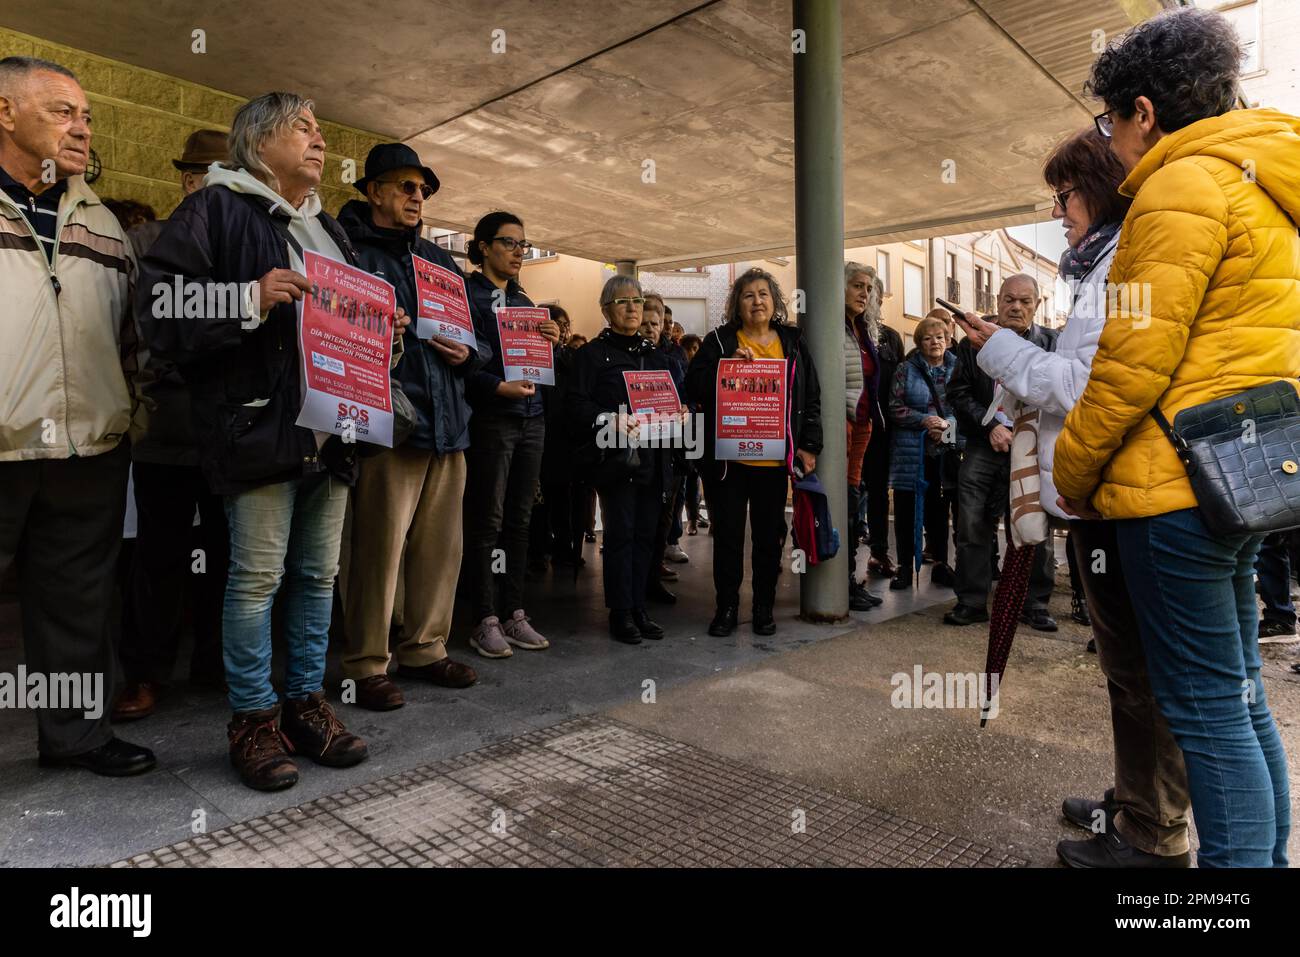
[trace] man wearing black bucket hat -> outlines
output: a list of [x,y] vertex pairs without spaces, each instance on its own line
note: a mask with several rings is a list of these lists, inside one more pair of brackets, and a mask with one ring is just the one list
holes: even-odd
[[[356,682],[356,704],[374,710],[391,710],[405,703],[400,688],[388,677],[389,633],[402,559],[405,553],[403,634],[396,650],[398,675],[459,689],[477,681],[473,668],[447,658],[446,647],[462,553],[461,504],[466,479],[465,450],[469,444],[469,408],[464,395],[464,380],[490,356],[490,347],[477,335],[474,347],[437,337],[420,341],[414,324],[406,330],[405,354],[395,373],[416,411],[415,427],[404,445],[364,463],[354,494],[350,569],[345,588],[346,651],[343,662],[344,676]],[[355,247],[361,266],[395,285],[398,303],[412,317],[420,314],[413,254],[464,278],[450,253],[419,235],[424,202],[440,188],[439,180],[411,148],[398,142],[375,145],[365,161],[365,177],[354,185],[367,199],[348,202],[337,217]]]

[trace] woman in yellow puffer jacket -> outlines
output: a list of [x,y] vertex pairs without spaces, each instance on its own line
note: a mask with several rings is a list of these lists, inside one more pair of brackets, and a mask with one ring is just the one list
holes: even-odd
[[1112,570],[1122,570],[1137,616],[1153,691],[1185,758],[1203,866],[1285,866],[1290,819],[1286,758],[1261,685],[1257,606],[1252,582],[1259,537],[1216,537],[1205,527],[1181,462],[1149,412],[1157,405],[1171,421],[1180,410],[1300,374],[1300,120],[1270,109],[1234,110],[1241,49],[1235,34],[1222,16],[1185,8],[1142,23],[1111,45],[1094,64],[1088,88],[1107,108],[1096,120],[1128,174],[1120,192],[1133,197],[1110,273],[1110,290],[1116,290],[1087,385],[1056,442],[1054,476],[1064,507],[1078,514],[1117,519],[1118,554],[1103,557]]

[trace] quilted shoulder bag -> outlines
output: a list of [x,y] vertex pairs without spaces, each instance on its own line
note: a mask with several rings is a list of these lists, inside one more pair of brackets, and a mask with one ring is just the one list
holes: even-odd
[[1270,384],[1179,411],[1172,426],[1157,406],[1150,413],[1174,447],[1185,468],[1205,524],[1213,532],[1220,535],[1261,535],[1300,526],[1300,398],[1291,380],[1278,380]]

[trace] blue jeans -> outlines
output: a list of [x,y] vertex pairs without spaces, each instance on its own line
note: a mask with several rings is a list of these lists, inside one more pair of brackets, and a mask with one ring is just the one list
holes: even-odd
[[1116,521],[1119,557],[1138,623],[1153,693],[1185,758],[1191,801],[1200,841],[1198,865],[1208,867],[1285,867],[1290,811],[1286,756],[1265,696],[1258,645],[1258,615],[1254,590],[1254,565],[1260,537],[1216,537],[1205,526],[1196,509],[1186,509],[1148,518]]
[[284,580],[284,626],[287,642],[285,694],[296,701],[322,689],[333,597],[348,490],[344,484],[325,474],[265,486],[224,499],[230,532],[230,564],[223,609],[223,654],[231,708],[237,713],[272,708],[279,700],[271,682],[272,641],[271,630],[272,604]]

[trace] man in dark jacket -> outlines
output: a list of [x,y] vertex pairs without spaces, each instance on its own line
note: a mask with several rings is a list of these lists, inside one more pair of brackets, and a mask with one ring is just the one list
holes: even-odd
[[[322,211],[316,192],[324,166],[325,144],[311,101],[290,93],[269,93],[249,101],[236,113],[230,135],[230,163],[211,170],[203,188],[182,201],[143,261],[136,315],[153,355],[176,363],[192,390],[192,414],[203,472],[213,492],[223,495],[230,528],[231,560],[223,610],[223,651],[233,717],[228,729],[231,761],[245,785],[258,790],[281,790],[297,782],[298,770],[285,747],[328,767],[351,766],[368,756],[364,741],[346,730],[324,697],[323,682],[333,595],[347,494],[356,472],[356,446],[296,424],[304,397],[296,303],[312,290],[304,272],[304,250],[356,265],[351,243],[336,222]],[[271,609],[283,581],[287,646],[284,712],[271,678]],[[180,309],[175,290],[195,290],[216,308]],[[394,361],[400,358],[401,331],[409,322],[400,309],[393,319]]]
[[[992,547],[999,521],[1008,511],[1010,472],[1011,420],[999,409],[986,425],[984,421],[994,393],[994,382],[978,367],[976,352],[967,338],[956,347],[957,366],[947,394],[966,444],[958,480],[956,593],[959,602],[943,619],[949,625],[965,625],[988,620],[987,601],[992,579]],[[1041,298],[1036,280],[1026,274],[1008,276],[999,290],[997,324],[1016,331],[1046,351],[1053,351],[1058,333],[1032,322]],[[1054,582],[1054,562],[1050,536],[1036,551],[1024,617],[1038,631],[1056,631],[1057,625],[1046,610]]]
[[[396,650],[399,675],[453,688],[464,688],[477,681],[473,668],[448,658],[446,649],[462,555],[461,507],[466,477],[464,450],[469,447],[469,411],[463,383],[491,352],[477,335],[474,347],[437,336],[421,341],[414,324],[406,329],[403,358],[395,373],[417,416],[412,433],[402,445],[363,463],[354,494],[349,571],[346,583],[345,617],[347,648],[343,661],[344,676],[356,681],[356,704],[372,710],[391,710],[405,703],[400,688],[388,677],[389,634],[402,559],[405,554],[403,638]],[[410,315],[419,315],[414,255],[464,279],[450,253],[419,235],[424,202],[438,190],[439,180],[410,147],[396,142],[374,146],[366,159],[365,177],[354,185],[367,199],[347,203],[338,218],[355,248],[360,266],[395,285],[398,304]]]
[[[228,558],[228,532],[222,498],[209,490],[200,470],[190,411],[190,390],[174,363],[141,353],[139,422],[144,432],[132,442],[133,486],[137,517],[137,538],[125,600],[122,636],[119,651],[126,687],[113,708],[113,722],[147,717],[154,712],[158,697],[171,679],[181,635],[186,594],[191,599],[194,645],[190,665],[190,683],[212,687],[222,685],[221,619]],[[180,173],[183,197],[200,189],[210,164],[226,159],[227,134],[216,130],[197,130],[187,140],[181,157],[172,163]],[[127,232],[138,259],[142,260],[166,224],[166,219],[143,223]],[[199,529],[192,527],[196,508],[200,517]],[[201,553],[191,553],[196,543]]]

